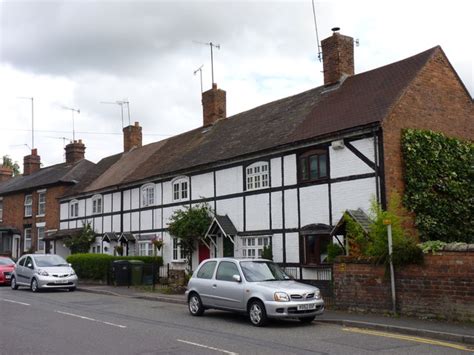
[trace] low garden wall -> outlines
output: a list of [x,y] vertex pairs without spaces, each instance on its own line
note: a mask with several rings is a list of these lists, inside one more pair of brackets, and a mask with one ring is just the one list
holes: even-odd
[[[411,265],[395,269],[397,313],[420,317],[470,321],[474,322],[474,250],[470,249],[469,251],[441,252],[437,255],[425,255],[424,265]],[[335,262],[333,271],[334,289],[334,307],[361,311],[380,312],[391,312],[392,306],[390,280],[390,275],[384,266],[376,265],[346,257],[341,257]]]

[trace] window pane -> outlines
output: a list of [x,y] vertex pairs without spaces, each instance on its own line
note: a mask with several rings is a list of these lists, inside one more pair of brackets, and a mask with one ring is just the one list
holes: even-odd
[[318,174],[318,156],[316,155],[312,155],[314,156],[310,156],[310,177],[311,179],[315,179],[319,177]]
[[182,193],[182,199],[187,199],[188,195],[187,188],[188,188],[187,186],[187,182],[183,182],[181,183]]
[[197,274],[197,278],[210,279],[212,278],[216,265],[217,264],[216,261],[212,261],[205,263],[200,269]]
[[301,158],[300,161],[300,175],[302,180],[306,180],[310,177],[308,176],[307,163],[307,158]]
[[179,183],[175,183],[173,186],[174,198],[174,200],[179,200]]
[[319,156],[319,177],[326,177],[327,175],[326,160],[326,156],[325,154]]
[[234,263],[230,262],[222,261],[219,265],[216,275],[216,279],[218,280],[229,281],[233,281],[233,275],[240,275],[236,265]]

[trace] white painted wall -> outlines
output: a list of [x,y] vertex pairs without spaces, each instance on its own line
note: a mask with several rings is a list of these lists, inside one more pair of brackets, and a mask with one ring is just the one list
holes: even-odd
[[283,162],[284,172],[284,184],[285,186],[297,184],[297,169],[296,158],[296,154],[293,154],[291,155],[284,156]]
[[60,219],[68,219],[69,217],[69,203],[61,203],[60,206]]
[[85,217],[85,210],[86,210],[85,206],[86,204],[86,200],[82,199],[77,202],[79,202],[78,207],[78,217]]
[[184,205],[180,205],[182,206],[175,206],[171,207],[163,208],[163,218],[164,228],[167,228],[169,223],[169,219],[173,214],[175,210],[184,209]]
[[[94,218],[94,228],[95,232],[99,233],[103,233],[102,219],[101,217],[98,217]],[[77,226],[80,227],[82,226]]]
[[243,191],[243,170],[242,166],[235,167],[216,171],[216,192],[217,196],[227,195],[228,194],[239,193]]
[[[375,172],[351,151],[346,146],[342,149],[335,150],[329,147],[330,159],[330,170],[331,178],[337,178],[352,175],[371,173]],[[372,161],[374,156],[373,145],[373,139],[368,138],[352,142],[351,143]]]
[[140,216],[140,212],[132,212],[131,217],[131,230],[134,231],[138,231],[140,228],[140,224],[139,226],[140,220],[139,221]]
[[370,202],[373,197],[374,199],[376,195],[375,182],[375,178],[364,179],[331,184],[332,206],[333,224],[336,224],[340,219],[346,209],[356,209],[361,208],[367,212],[370,208]]
[[214,188],[213,173],[205,173],[207,174],[196,175],[191,177],[191,194],[192,192],[191,198],[194,200],[205,198],[213,197],[214,193]]
[[[92,200],[91,198],[87,198],[85,201],[86,207],[86,216],[91,216],[92,214]],[[84,201],[83,199],[82,201]]]
[[243,231],[243,197],[238,197],[240,198],[235,198],[222,200],[218,200],[216,204],[216,213],[220,215],[225,215],[227,214],[233,223],[235,227],[238,231]]
[[124,213],[123,218],[123,232],[129,232],[131,229],[131,213]]
[[155,209],[153,213],[154,213],[154,228],[157,229],[161,229],[162,227],[162,209]]
[[112,196],[113,212],[116,212],[120,211],[121,205],[120,207],[121,199],[121,193],[119,192],[114,192]]
[[123,210],[129,210],[131,207],[131,191],[129,190],[124,190],[123,193]]
[[155,183],[155,197],[156,195],[155,201],[155,205],[157,205],[157,206],[162,204],[162,190],[161,192],[162,186],[161,188],[162,184],[161,183],[157,183],[156,185]]
[[163,195],[162,200],[163,198],[163,204],[168,204],[172,202],[173,202],[172,197],[172,190],[171,181],[166,181],[168,182],[163,182]]
[[112,230],[112,216],[104,216],[103,219],[103,232],[111,232]]
[[269,219],[270,214],[269,207],[269,193],[263,194],[246,196],[246,230],[265,230],[270,229],[270,223]]
[[112,218],[112,231],[118,233],[122,232],[121,231],[120,224],[120,215],[113,215]]
[[273,261],[278,262],[283,262],[283,249],[282,234],[274,234],[272,237],[272,247]]
[[289,263],[299,263],[299,237],[298,233],[287,233],[286,236],[286,261]]
[[298,216],[297,193],[297,189],[292,189],[290,190],[286,190],[284,194],[285,198],[285,228],[298,228]]
[[60,222],[60,226],[59,228],[60,230],[69,229],[69,223],[67,222]]
[[140,207],[140,188],[133,188],[131,192],[131,207],[132,209],[136,209]]
[[329,206],[328,187],[325,183],[325,185],[308,186],[300,189],[300,212],[301,226],[303,226],[314,223],[319,223],[330,224],[329,217]]
[[279,156],[279,158],[275,158],[271,159],[270,163],[271,165],[270,170],[271,168],[271,187],[278,187],[282,185],[282,179],[281,168],[282,160]]
[[153,227],[153,219],[152,221],[153,210],[147,210],[145,211],[141,211],[140,222],[140,230],[151,230]]
[[77,220],[73,220],[69,222],[69,228],[72,229],[77,228]]
[[283,192],[279,191],[277,192],[273,192],[271,195],[271,202],[272,224],[272,228],[275,229],[280,229],[283,227],[282,222],[282,193]]
[[103,197],[103,213],[110,213],[112,210],[112,194],[104,194]]

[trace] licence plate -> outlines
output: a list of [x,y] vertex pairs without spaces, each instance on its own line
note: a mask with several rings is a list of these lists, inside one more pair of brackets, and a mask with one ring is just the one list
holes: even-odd
[[11,278],[11,275],[5,275],[5,279],[8,280],[12,279]]
[[308,310],[312,310],[316,308],[316,304],[314,303],[310,304],[301,304],[297,306],[297,310],[299,311]]
[[55,280],[55,284],[65,284],[69,281],[66,280]]

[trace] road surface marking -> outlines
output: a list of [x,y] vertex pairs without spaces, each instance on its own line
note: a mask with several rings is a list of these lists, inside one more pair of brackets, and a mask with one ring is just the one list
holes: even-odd
[[459,350],[468,351],[472,351],[472,349],[462,345],[457,345],[457,344],[440,341],[424,338],[404,335],[372,330],[363,329],[347,327],[344,327],[343,330],[345,331],[357,333],[377,336],[381,336],[391,338],[416,342],[433,345],[435,345],[452,348]]
[[30,304],[17,301],[6,299],[2,299],[2,301],[13,303],[27,306],[30,306]]
[[225,350],[200,344],[192,342],[179,339],[175,339],[179,342],[184,343],[195,346],[204,348],[231,355],[238,355],[238,353],[232,352]]
[[121,328],[126,328],[126,326],[113,323],[99,320],[92,318],[75,314],[61,311],[55,310],[55,312],[61,314],[70,316],[75,317],[86,320],[97,322],[104,324]]

